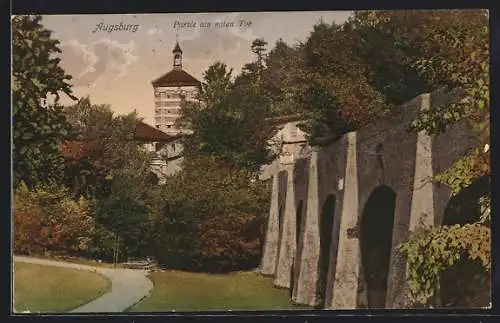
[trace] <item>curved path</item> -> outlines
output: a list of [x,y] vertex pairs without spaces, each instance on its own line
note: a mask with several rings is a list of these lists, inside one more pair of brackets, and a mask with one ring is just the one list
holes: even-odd
[[122,312],[134,305],[149,294],[153,287],[153,283],[146,277],[147,272],[143,270],[105,268],[44,259],[20,256],[14,256],[15,261],[44,265],[63,267],[93,271],[109,278],[112,284],[111,291],[103,295],[87,304],[70,311],[70,313],[92,313],[115,312]]

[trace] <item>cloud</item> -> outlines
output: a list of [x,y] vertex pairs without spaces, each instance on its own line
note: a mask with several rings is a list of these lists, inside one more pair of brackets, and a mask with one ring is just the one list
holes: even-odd
[[61,64],[66,71],[73,76],[73,84],[76,86],[94,86],[98,80],[103,78],[114,81],[128,74],[129,67],[138,59],[134,54],[136,47],[134,40],[127,43],[121,43],[115,40],[107,39],[102,39],[89,45],[81,43],[75,39],[61,44],[62,55]]
[[128,74],[128,69],[134,62],[138,60],[138,56],[132,55],[136,48],[136,44],[133,40],[128,43],[123,44],[115,40],[107,39],[102,39],[95,43],[94,44],[94,51],[98,57],[106,59],[107,67],[109,71],[117,72],[117,75],[112,79],[115,80],[124,76]]
[[162,33],[162,30],[157,26],[153,27],[155,28],[151,28],[147,30],[147,34],[149,35],[153,35]]
[[67,71],[73,75],[74,79],[79,79],[88,74],[95,72],[95,66],[99,59],[92,51],[90,47],[86,45],[81,43],[75,39],[70,40],[70,41],[62,43],[60,46],[63,52],[63,58],[61,64]]

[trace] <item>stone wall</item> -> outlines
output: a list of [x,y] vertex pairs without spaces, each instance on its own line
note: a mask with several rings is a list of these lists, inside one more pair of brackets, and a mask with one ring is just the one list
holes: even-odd
[[[465,123],[458,124],[442,135],[432,137],[424,133],[409,132],[410,124],[421,110],[459,100],[464,94],[459,91],[437,91],[431,94],[422,94],[399,108],[399,112],[381,119],[369,127],[345,135],[333,144],[320,149],[312,149],[304,144],[304,134],[296,130],[297,123],[288,123],[280,134],[285,148],[280,158],[263,170],[264,177],[288,177],[274,184],[264,255],[262,261],[262,273],[274,275],[276,287],[291,288],[291,297],[295,303],[334,309],[349,309],[369,307],[404,308],[408,306],[404,260],[395,247],[406,241],[411,231],[441,223],[443,214],[450,197],[449,188],[429,182],[430,177],[448,167],[474,145],[475,138]],[[327,232],[319,225],[329,217],[333,217]],[[335,206],[331,211],[324,205],[327,201]],[[282,220],[278,217],[280,205],[283,212]],[[270,269],[272,263],[276,263],[275,272]],[[386,220],[385,227],[376,228]],[[301,209],[298,217],[297,210],[300,204]],[[280,233],[274,228],[281,227]],[[296,236],[298,227],[301,233]],[[325,272],[325,260],[328,267]]]

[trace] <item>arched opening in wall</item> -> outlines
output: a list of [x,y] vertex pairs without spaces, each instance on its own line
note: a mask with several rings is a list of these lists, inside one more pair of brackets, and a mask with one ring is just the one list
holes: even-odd
[[360,225],[360,231],[361,263],[363,270],[364,284],[366,299],[365,307],[370,308],[386,308],[386,302],[388,279],[392,246],[392,240],[396,199],[396,194],[393,189],[385,185],[381,185],[374,190],[369,197],[364,207]]
[[324,309],[326,304],[326,289],[328,281],[328,274],[330,263],[330,250],[332,239],[336,199],[334,195],[329,195],[323,205],[319,220],[320,238],[320,249],[318,265],[318,277],[316,291],[316,309]]
[[296,242],[298,246],[301,230],[301,226],[303,207],[303,202],[304,201],[300,200],[296,208]]
[[287,183],[288,175],[286,171],[280,171],[277,176],[278,176],[278,247],[278,251],[276,257],[276,266],[278,266],[278,260],[280,256],[280,252],[283,234],[283,230],[284,212],[286,199],[287,189]]
[[283,224],[284,212],[284,208],[281,204],[279,207],[278,216],[279,238],[279,242],[281,242],[281,240],[283,232]]
[[280,240],[278,241],[281,241],[281,236],[283,225],[284,210],[285,206],[287,191],[287,183],[288,175],[286,171],[280,171],[278,174],[278,209],[279,207],[278,216],[279,226]]
[[276,268],[277,268],[280,255],[281,247],[283,232],[283,223],[284,211],[284,207],[283,205],[279,205],[278,214],[278,244],[277,249],[276,260],[275,264]]
[[[261,257],[264,253],[264,249],[266,242],[266,236],[268,228],[269,213],[266,212],[262,214],[259,230],[260,250]],[[273,181],[272,177],[267,179],[262,182],[265,186],[266,185],[270,192],[272,189],[272,181]],[[270,204],[273,201],[269,201]]]
[[[439,293],[442,307],[451,308],[476,308],[488,306],[491,301],[491,275],[485,271],[479,260],[472,260],[468,257],[468,253],[464,253],[458,262],[451,267],[443,271],[440,278],[440,289]],[[479,204],[479,199],[484,196],[487,196],[490,191],[490,180],[489,176],[485,176],[464,189],[458,194],[451,197],[445,210],[443,218],[442,225],[450,226],[456,224],[463,225],[469,223],[477,222],[480,218],[481,214],[481,208]],[[489,222],[484,224],[489,226]]]
[[296,207],[296,230],[295,234],[296,242],[296,249],[294,257],[292,264],[290,284],[291,288],[289,289],[290,297],[291,299],[293,294],[293,289],[295,285],[295,278],[298,277],[298,271],[300,270],[298,262],[299,246],[299,242],[301,230],[301,226],[303,207],[303,202],[304,201],[300,200]]

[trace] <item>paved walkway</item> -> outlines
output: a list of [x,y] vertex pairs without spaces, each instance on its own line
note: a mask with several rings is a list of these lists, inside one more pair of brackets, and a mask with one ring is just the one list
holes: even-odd
[[152,283],[146,276],[146,271],[142,270],[125,269],[119,268],[116,269],[90,266],[65,262],[19,256],[14,256],[15,261],[25,262],[29,263],[54,266],[93,271],[109,278],[112,284],[111,291],[94,300],[87,304],[70,311],[70,313],[87,313],[122,312],[138,302],[149,294],[153,287]]

